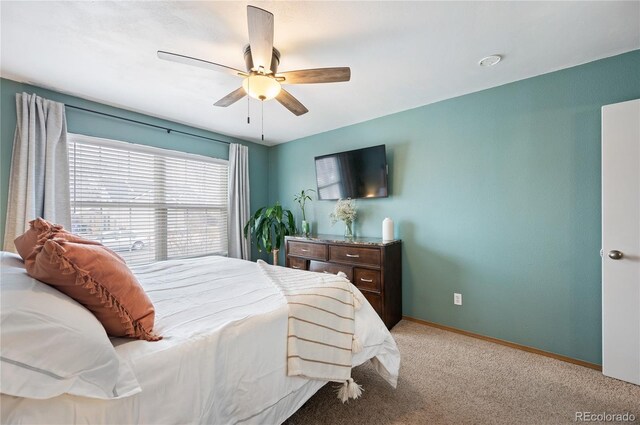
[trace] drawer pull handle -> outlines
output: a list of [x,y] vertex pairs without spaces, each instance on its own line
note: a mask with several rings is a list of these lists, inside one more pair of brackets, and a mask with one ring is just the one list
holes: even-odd
[[361,278],[360,280],[363,282],[372,283],[373,281],[373,279],[369,279]]
[[304,252],[309,252],[309,250],[304,248],[301,248],[301,251]]
[[350,258],[358,258],[361,257],[357,254],[348,254],[347,252],[346,256]]
[[291,267],[294,269],[300,269],[300,267],[299,266],[295,266],[295,265]]

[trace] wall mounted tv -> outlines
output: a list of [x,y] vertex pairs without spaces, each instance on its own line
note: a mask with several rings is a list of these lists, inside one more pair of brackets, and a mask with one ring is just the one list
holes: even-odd
[[315,158],[316,175],[318,199],[323,200],[333,200],[349,198],[379,198],[388,196],[386,151],[385,144],[361,149],[320,156]]

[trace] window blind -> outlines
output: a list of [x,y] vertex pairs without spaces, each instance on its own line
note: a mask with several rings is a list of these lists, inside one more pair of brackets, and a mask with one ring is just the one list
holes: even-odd
[[130,264],[141,264],[162,260],[214,254],[227,255],[227,200],[228,162],[219,159],[75,134],[69,134],[70,185],[72,220],[72,232],[100,242],[118,253]]

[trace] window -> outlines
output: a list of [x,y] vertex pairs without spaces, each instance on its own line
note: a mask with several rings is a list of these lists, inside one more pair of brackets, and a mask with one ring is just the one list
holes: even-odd
[[228,161],[203,156],[74,134],[69,134],[69,147],[72,232],[100,242],[117,252],[130,264],[141,264],[155,261],[212,254],[227,255],[227,201]]

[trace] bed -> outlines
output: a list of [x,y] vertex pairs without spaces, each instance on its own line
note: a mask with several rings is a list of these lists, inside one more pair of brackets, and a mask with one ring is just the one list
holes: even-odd
[[[114,400],[101,400],[64,394],[53,398],[40,400],[1,395],[0,422],[14,424],[125,423],[183,424],[192,423],[241,424],[280,424],[298,409],[327,382],[287,376],[287,342],[288,306],[284,296],[262,272],[256,263],[215,256],[194,259],[172,260],[133,268],[134,273],[156,307],[156,331],[165,337],[160,341],[152,342],[119,338],[110,339],[117,353],[132,369],[142,389],[138,394]],[[352,365],[356,366],[370,360],[383,378],[392,386],[396,386],[400,360],[398,349],[391,335],[371,306],[365,301],[355,315],[355,332],[364,348],[352,357]],[[2,267],[21,268],[21,259],[5,255],[10,261]]]

